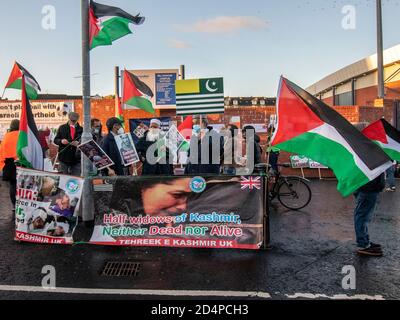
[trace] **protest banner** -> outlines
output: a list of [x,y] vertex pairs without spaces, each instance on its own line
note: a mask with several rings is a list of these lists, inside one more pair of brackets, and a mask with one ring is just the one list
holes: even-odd
[[[39,130],[42,129],[50,129],[57,128],[68,121],[68,113],[74,110],[74,102],[31,102],[32,110],[35,122]],[[20,115],[22,107],[21,102],[8,102],[4,101],[0,103],[0,141],[7,131],[12,120],[16,119],[20,119]]]
[[91,140],[78,146],[78,148],[93,164],[96,168],[98,171],[111,166],[115,164],[114,163],[104,151],[94,140]]
[[300,168],[308,168],[309,166],[309,159],[306,157],[298,155],[292,155],[294,156],[290,156],[290,159],[291,167],[295,169]]
[[115,136],[115,140],[124,166],[128,166],[136,163],[140,161],[137,151],[133,142],[133,141],[132,137],[130,133],[126,133],[128,134],[123,134]]
[[73,242],[72,235],[77,222],[77,214],[81,197],[83,183],[83,179],[57,173],[51,173],[22,168],[17,168],[17,187],[16,216],[16,229],[15,240],[38,243],[53,244],[68,244]]
[[262,177],[182,177],[119,177],[111,179],[97,179],[93,180],[95,211],[95,227],[89,243],[101,245],[132,246],[179,247],[202,248],[250,249],[255,250],[260,249],[263,241],[263,207],[264,185]]
[[169,117],[162,117],[160,118],[148,118],[130,119],[129,121],[130,127],[130,131],[132,135],[132,138],[135,144],[143,137],[145,133],[149,128],[151,119],[157,119],[161,121],[161,131],[165,134],[169,129],[171,125],[171,118]]

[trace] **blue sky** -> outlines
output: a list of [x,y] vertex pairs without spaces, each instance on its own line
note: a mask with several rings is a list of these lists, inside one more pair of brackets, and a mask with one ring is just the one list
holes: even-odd
[[[98,0],[98,2],[120,7],[132,14],[140,13],[148,19],[139,27],[131,26],[135,33],[119,40],[112,46],[95,48],[91,54],[91,73],[96,74],[92,79],[92,94],[111,95],[114,90],[113,74],[115,65],[132,69],[178,68],[181,63],[186,65],[188,78],[223,76],[225,83],[225,94],[232,96],[275,96],[281,73],[304,88],[325,76],[376,51],[375,10],[375,0],[211,0]],[[81,82],[81,61],[80,0],[21,0],[15,1],[1,0],[1,17],[2,43],[0,49],[0,85],[5,85],[14,60],[18,61],[35,76],[42,88],[42,93],[56,93],[81,94]],[[384,47],[388,48],[400,42],[400,0],[383,0],[384,28]],[[56,10],[56,30],[43,30],[42,25],[42,7],[51,4]],[[351,30],[342,29],[342,8],[346,5],[353,5],[356,9],[356,28]],[[8,89],[4,97],[13,98],[19,97],[19,93]]]

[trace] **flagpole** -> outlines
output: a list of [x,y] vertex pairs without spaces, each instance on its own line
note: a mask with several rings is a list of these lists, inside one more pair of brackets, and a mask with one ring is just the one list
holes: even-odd
[[[89,142],[92,138],[90,124],[91,117],[90,114],[91,109],[90,98],[90,65],[89,20],[89,0],[81,0],[82,30],[82,79],[83,113],[83,126],[82,143]],[[82,196],[82,218],[84,222],[94,221],[93,195],[91,191],[90,181],[89,179],[92,166],[87,157],[82,157],[82,174],[85,180]]]
[[5,88],[4,88],[0,99],[3,100],[3,97],[5,92]]

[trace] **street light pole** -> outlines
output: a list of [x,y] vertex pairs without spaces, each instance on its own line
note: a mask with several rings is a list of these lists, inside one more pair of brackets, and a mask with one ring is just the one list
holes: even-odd
[[384,81],[384,73],[383,50],[383,39],[382,16],[382,1],[380,0],[376,0],[377,14],[377,54],[378,64],[377,62],[378,68],[378,98],[382,100],[385,96]]
[[[91,111],[90,94],[90,66],[89,21],[89,4],[88,0],[81,0],[82,30],[82,80],[83,102],[83,126],[82,143],[89,141],[92,139],[90,124],[91,120],[90,111]],[[82,218],[84,222],[92,221],[94,219],[92,195],[89,177],[92,169],[92,166],[89,160],[84,155],[82,158],[82,174],[85,180],[84,187],[82,194]]]

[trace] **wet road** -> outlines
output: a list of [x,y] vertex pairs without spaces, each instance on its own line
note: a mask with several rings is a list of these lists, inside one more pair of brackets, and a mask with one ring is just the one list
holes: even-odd
[[[381,299],[400,299],[400,198],[397,193],[386,193],[382,194],[370,232],[372,241],[380,243],[384,246],[385,257],[379,258],[363,258],[355,254],[353,223],[353,198],[343,199],[336,190],[336,181],[315,181],[311,183],[313,199],[309,207],[300,212],[289,211],[274,202],[271,217],[271,240],[273,248],[264,252],[198,249],[136,248],[122,248],[84,245],[62,246],[52,246],[14,242],[7,186],[2,182],[0,189],[0,299],[150,299],[154,298],[167,299],[181,298],[194,299],[201,297],[236,299],[243,298],[254,299],[332,299],[336,298]],[[137,277],[121,278],[101,276],[100,272],[106,261],[129,261],[141,263],[141,269]],[[56,270],[56,286],[63,292],[31,292],[40,289],[43,276],[41,272],[44,265],[53,265]],[[342,268],[349,265],[354,266],[356,273],[356,290],[343,290],[342,285]],[[83,226],[78,232],[86,232]]]

